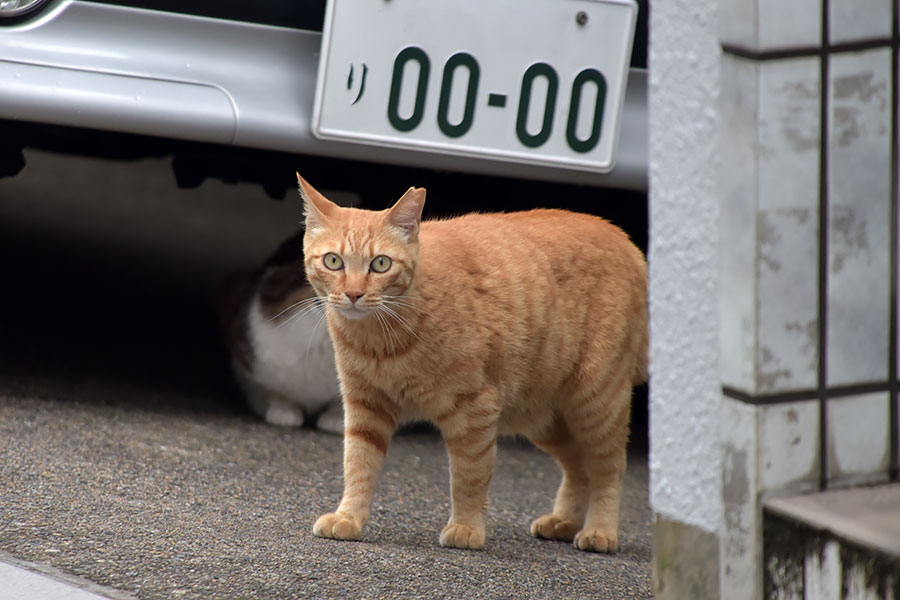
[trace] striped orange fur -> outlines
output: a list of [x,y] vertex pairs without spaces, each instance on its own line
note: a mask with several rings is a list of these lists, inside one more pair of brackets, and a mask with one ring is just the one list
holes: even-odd
[[334,343],[345,411],[344,494],[337,511],[320,517],[313,527],[316,535],[339,539],[358,539],[368,519],[372,496],[388,445],[399,422],[427,420],[435,424],[443,435],[450,460],[451,516],[439,539],[444,547],[479,548],[485,544],[485,517],[498,435],[521,434],[555,458],[564,474],[551,512],[534,520],[530,530],[535,537],[572,541],[581,550],[608,552],[617,547],[620,497],[625,468],[632,386],[647,379],[647,342],[646,259],[621,230],[599,217],[558,210],[540,210],[503,214],[473,214],[447,220],[420,221],[426,190],[412,187],[390,209],[378,212],[338,207],[297,176],[307,215],[304,248],[307,277],[326,306],[329,331]]

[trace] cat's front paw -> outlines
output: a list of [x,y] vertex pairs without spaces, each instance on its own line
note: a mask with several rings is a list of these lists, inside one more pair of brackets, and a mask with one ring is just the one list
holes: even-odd
[[442,531],[440,538],[440,546],[447,547],[467,549],[482,549],[485,544],[485,532],[484,528],[476,528],[458,523],[450,522]]
[[586,551],[610,553],[615,551],[617,547],[617,533],[598,528],[590,529],[586,528],[576,534],[574,541],[574,545],[580,549]]
[[350,516],[338,513],[330,513],[320,517],[314,525],[313,530],[314,535],[326,538],[342,540],[356,540],[361,536],[362,527],[353,520]]
[[551,513],[540,517],[532,522],[531,527],[531,533],[533,537],[551,540],[572,541],[575,537],[578,530],[578,526],[571,522],[562,519]]

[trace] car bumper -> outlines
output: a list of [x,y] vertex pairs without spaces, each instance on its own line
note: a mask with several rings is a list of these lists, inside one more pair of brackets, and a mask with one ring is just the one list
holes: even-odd
[[0,29],[0,119],[72,126],[234,146],[456,171],[645,190],[647,185],[647,71],[630,69],[615,169],[606,174],[542,167],[408,150],[391,150],[365,145],[322,141],[313,137],[310,128],[321,34],[316,32],[72,0],[62,0],[38,18],[16,26]]

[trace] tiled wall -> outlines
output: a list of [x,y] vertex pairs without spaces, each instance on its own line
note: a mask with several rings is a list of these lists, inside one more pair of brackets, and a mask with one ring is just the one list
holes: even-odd
[[886,0],[720,0],[720,36],[723,49],[720,98],[721,196],[720,355],[724,402],[722,414],[724,523],[720,559],[722,589],[746,598],[759,598],[759,562],[762,534],[760,497],[898,479],[900,460],[900,409],[898,405],[898,108],[898,1]]
[[[898,439],[897,244],[897,73],[898,62],[897,3],[886,0],[723,0],[721,13],[722,63],[722,350],[723,392],[731,399],[760,407],[761,436],[785,452],[771,458],[777,462],[813,459],[815,464],[771,469],[804,472],[806,485],[822,487],[897,479],[900,448]],[[782,423],[779,413],[803,415],[803,429],[814,428],[798,441],[790,427],[770,431],[768,423]],[[776,478],[762,490],[781,490],[789,481]]]

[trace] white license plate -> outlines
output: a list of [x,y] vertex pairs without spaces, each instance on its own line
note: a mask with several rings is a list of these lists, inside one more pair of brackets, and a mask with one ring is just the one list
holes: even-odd
[[603,172],[613,168],[637,12],[635,0],[328,0],[312,122],[313,133],[320,138]]

